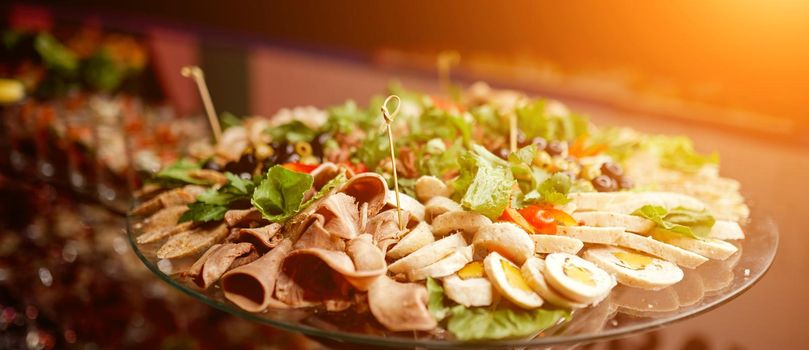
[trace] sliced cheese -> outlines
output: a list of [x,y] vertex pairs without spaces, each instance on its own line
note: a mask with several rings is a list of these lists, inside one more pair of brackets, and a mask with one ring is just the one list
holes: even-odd
[[541,234],[534,234],[529,235],[535,243],[536,247],[535,252],[540,254],[563,253],[576,254],[582,249],[584,244],[581,240],[568,236]]
[[697,210],[701,210],[705,209],[705,204],[693,197],[678,193],[664,192],[583,192],[570,194],[571,203],[575,206],[577,211],[603,211],[627,214],[631,214],[645,205],[654,205],[663,207],[667,209],[672,209],[680,207]]
[[617,243],[621,234],[625,233],[624,227],[602,227],[580,226],[559,226],[557,229],[557,234],[560,235],[574,238],[586,243],[613,245]]
[[661,242],[649,237],[627,232],[624,232],[619,235],[618,241],[616,245],[632,249],[656,256],[681,266],[694,269],[708,260],[706,257],[691,252],[673,245]]
[[423,247],[389,265],[388,270],[393,273],[405,273],[411,270],[423,268],[453,253],[458,248],[466,246],[466,242],[461,234],[454,234],[434,242]]
[[406,273],[407,278],[411,281],[418,281],[426,279],[428,277],[438,278],[448,276],[456,272],[461,269],[472,260],[472,246],[466,246],[468,247],[459,248],[454,252],[446,257],[434,263],[420,269],[411,270]]
[[487,278],[477,278],[461,279],[456,275],[452,275],[443,279],[443,286],[445,295],[451,300],[467,307],[482,306],[487,306],[492,304],[496,292]]

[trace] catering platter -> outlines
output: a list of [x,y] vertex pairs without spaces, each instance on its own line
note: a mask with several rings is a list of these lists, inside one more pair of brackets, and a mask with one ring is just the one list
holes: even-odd
[[711,310],[747,290],[766,273],[775,255],[778,239],[777,227],[767,215],[748,208],[736,181],[719,176],[718,156],[697,153],[688,138],[645,134],[626,128],[599,128],[559,103],[476,84],[462,95],[449,99],[393,88],[388,99],[375,99],[366,110],[351,102],[325,110],[309,107],[285,109],[271,119],[251,118],[216,135],[216,142],[191,145],[191,156],[161,170],[139,192],[128,219],[128,237],[137,255],[151,271],[174,287],[218,309],[279,328],[302,333],[332,345],[349,344],[401,348],[504,348],[579,344],[646,331]]

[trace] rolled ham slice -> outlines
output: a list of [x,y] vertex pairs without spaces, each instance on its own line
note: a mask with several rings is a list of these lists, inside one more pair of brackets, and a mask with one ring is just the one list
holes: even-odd
[[215,244],[204,253],[183,275],[190,278],[199,288],[206,289],[215,282],[228,270],[232,267],[237,267],[253,261],[258,258],[258,254],[252,244],[248,243],[228,243],[224,244]]
[[355,288],[361,291],[366,291],[371,284],[380,276],[385,275],[385,268],[357,271],[353,261],[347,253],[319,248],[307,248],[295,250],[283,261],[283,272],[291,277],[305,290],[319,296],[335,297],[334,293],[342,288],[341,283],[343,279]]
[[240,227],[247,226],[248,223],[255,222],[263,220],[262,216],[258,209],[254,208],[248,209],[240,209],[228,210],[225,214],[224,219],[229,227]]
[[253,245],[259,252],[264,253],[277,246],[281,240],[281,236],[279,234],[283,228],[282,224],[273,223],[272,224],[256,228],[247,228],[235,229],[235,232],[229,237],[229,241],[239,243],[244,242]]
[[331,162],[324,162],[314,169],[310,174],[313,178],[313,187],[318,190],[319,190],[326,184],[340,173],[339,167],[335,164]]
[[156,254],[159,259],[173,259],[187,256],[204,251],[214,244],[223,240],[227,236],[228,232],[227,226],[223,223],[214,227],[210,228],[199,227],[189,231],[182,232],[172,236],[159,248]]
[[292,244],[291,240],[284,240],[275,248],[257,260],[229,271],[222,276],[222,288],[225,298],[246,311],[255,312],[263,311],[273,303],[273,292],[284,258],[291,252]]
[[132,210],[130,214],[137,216],[143,216],[150,215],[162,209],[177,205],[183,205],[188,204],[194,201],[198,195],[205,191],[205,188],[198,186],[189,185],[184,187],[168,190],[141,204]]
[[327,197],[321,202],[321,206],[316,213],[323,215],[325,219],[324,228],[331,234],[346,239],[354,239],[359,233],[359,209],[355,198],[344,193],[336,193]]
[[[379,248],[384,252],[392,245],[398,242],[403,233],[399,228],[398,223],[398,215],[396,209],[391,209],[382,212],[369,219],[365,232],[372,235],[374,240]],[[409,213],[404,211],[402,213],[402,221],[407,222],[409,217]]]
[[364,203],[368,203],[368,216],[374,216],[385,206],[387,191],[387,183],[381,175],[374,173],[362,173],[351,178],[339,191],[355,198],[359,207]]
[[437,326],[437,322],[430,314],[426,306],[428,297],[426,288],[422,284],[410,283],[401,283],[394,281],[386,276],[381,276],[370,287],[368,294],[369,307],[375,319],[391,331],[427,331],[433,329]]

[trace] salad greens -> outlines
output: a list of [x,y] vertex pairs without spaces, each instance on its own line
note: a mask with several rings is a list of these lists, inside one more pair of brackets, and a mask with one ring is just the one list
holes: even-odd
[[518,338],[530,336],[570,318],[569,310],[554,310],[544,309],[526,310],[511,308],[502,303],[494,308],[475,307],[469,308],[462,305],[447,306],[447,302],[440,284],[432,278],[428,278],[427,282],[428,300],[428,310],[438,321],[447,320],[447,330],[460,340],[465,341]]
[[693,143],[688,137],[682,136],[651,135],[646,137],[642,145],[643,148],[659,157],[661,166],[686,172],[695,172],[701,169],[704,165],[711,164],[719,164],[719,158],[716,152],[706,155],[699,154],[694,148]]
[[680,135],[650,135],[642,134],[628,128],[611,127],[599,130],[590,137],[591,141],[606,145],[606,153],[619,161],[624,161],[639,152],[647,152],[659,159],[660,165],[663,167],[684,172],[696,172],[706,165],[719,164],[719,157],[717,153],[701,154],[695,150],[693,143],[688,137]]
[[680,235],[691,238],[700,239],[706,238],[710,233],[711,229],[715,223],[715,219],[705,211],[698,211],[691,209],[681,207],[675,208],[670,211],[663,207],[652,205],[645,205],[634,212],[633,215],[639,216],[655,222],[656,225],[655,230]]
[[196,222],[207,222],[221,220],[224,218],[224,214],[230,209],[232,203],[241,200],[249,200],[255,187],[255,183],[251,180],[246,180],[226,171],[225,176],[229,179],[227,183],[218,189],[212,188],[201,194],[197,197],[195,202],[188,205],[188,210],[180,217],[179,222],[191,221]]
[[564,114],[555,113],[549,106],[549,101],[538,99],[515,110],[519,127],[527,138],[541,137],[547,140],[574,140],[587,133],[588,127],[588,121],[586,117],[574,113]]
[[188,184],[201,185],[206,185],[211,184],[204,180],[192,177],[188,174],[192,171],[201,169],[201,165],[187,158],[183,158],[172,164],[162,169],[154,176],[153,181],[167,187],[176,187]]
[[482,214],[494,220],[501,216],[504,210],[508,207],[514,183],[512,174],[505,161],[492,154],[480,145],[473,145],[473,150],[461,156],[461,174],[455,182],[456,196],[460,196],[459,202],[465,208]]
[[277,165],[270,168],[266,175],[255,189],[252,195],[251,202],[262,214],[264,218],[272,222],[279,222],[287,219],[297,213],[301,207],[305,193],[312,187],[313,179],[311,175],[305,173],[301,173],[289,170],[281,166]]
[[268,132],[274,141],[293,143],[298,142],[309,142],[316,137],[317,131],[310,128],[300,121],[293,121],[268,130]]

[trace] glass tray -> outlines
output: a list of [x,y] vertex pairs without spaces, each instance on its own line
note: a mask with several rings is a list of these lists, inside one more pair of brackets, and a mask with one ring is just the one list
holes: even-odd
[[575,311],[571,321],[546,330],[532,338],[477,342],[462,342],[450,339],[446,333],[404,332],[390,332],[371,319],[358,319],[353,315],[303,309],[282,310],[270,309],[263,313],[253,313],[242,310],[225,299],[217,283],[206,291],[198,289],[194,284],[180,278],[179,274],[194,262],[197,256],[172,261],[156,259],[155,253],[162,242],[138,246],[134,239],[140,234],[132,227],[138,218],[128,217],[127,234],[133,249],[148,269],[173,287],[213,307],[246,319],[289,331],[302,333],[332,347],[339,348],[356,348],[356,344],[363,344],[363,348],[427,348],[431,349],[544,347],[579,344],[625,336],[651,330],[707,312],[737,297],[761,279],[772,263],[778,246],[778,228],[770,216],[754,212],[750,221],[744,228],[746,239],[734,242],[740,251],[724,261],[710,260],[694,270],[684,269],[685,277],[679,284],[657,291],[647,291],[621,286],[616,287],[608,298],[597,306]]

